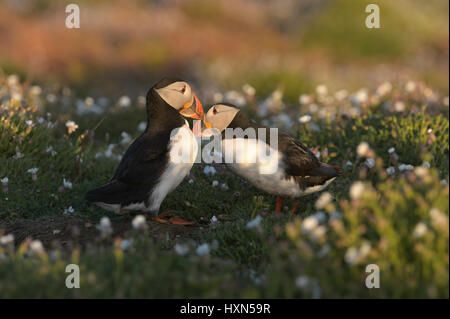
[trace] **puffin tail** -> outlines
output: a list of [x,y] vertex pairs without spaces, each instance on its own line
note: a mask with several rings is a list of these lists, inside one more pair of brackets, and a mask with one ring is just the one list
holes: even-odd
[[316,169],[315,170],[315,174],[326,177],[331,178],[338,177],[344,175],[342,168],[335,166],[333,166],[322,162],[320,163],[321,165]]
[[95,189],[88,191],[85,196],[85,200],[89,202],[95,202],[114,203],[121,197],[120,195],[127,191],[126,184],[116,180],[114,180],[109,183],[105,185]]

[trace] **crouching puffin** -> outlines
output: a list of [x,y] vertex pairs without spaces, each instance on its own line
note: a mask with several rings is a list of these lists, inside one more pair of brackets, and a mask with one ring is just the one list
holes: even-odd
[[[271,129],[254,124],[245,114],[236,107],[230,104],[218,104],[211,107],[205,115],[201,135],[205,137],[220,133],[222,150],[226,164],[232,171],[251,182],[254,186],[270,194],[277,195],[276,211],[281,212],[283,197],[297,198],[301,196],[321,191],[326,187],[337,177],[341,175],[340,168],[320,162],[314,154],[298,140],[284,133],[277,131],[277,139],[273,136],[271,141]],[[299,203],[296,198],[291,213],[294,214]],[[233,131],[227,129],[238,129]]]
[[198,119],[204,118],[203,108],[199,100],[185,81],[165,78],[154,85],[148,92],[146,97],[147,125],[145,130],[129,147],[109,183],[101,187],[91,190],[86,194],[85,199],[105,209],[119,214],[133,210],[141,210],[155,217],[158,215],[160,206],[166,195],[177,187],[189,172],[193,165],[198,151],[198,145],[193,133],[190,129],[187,121],[182,116]]

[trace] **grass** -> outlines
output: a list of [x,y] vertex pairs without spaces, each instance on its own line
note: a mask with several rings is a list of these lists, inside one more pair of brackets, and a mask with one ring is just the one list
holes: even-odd
[[[299,106],[287,101],[284,111],[292,119],[305,114],[311,114],[310,122],[290,126],[287,130],[313,149],[320,151],[321,160],[344,167],[345,176],[335,181],[326,191],[333,195],[328,200],[320,194],[303,197],[296,217],[288,213],[293,201],[285,200],[286,209],[280,214],[274,213],[275,198],[259,191],[221,165],[214,165],[217,173],[207,176],[203,171],[205,164],[195,164],[188,179],[166,197],[161,210],[171,210],[170,214],[197,222],[193,227],[157,223],[147,219],[145,229],[135,229],[130,225],[136,214],[115,216],[83,201],[84,192],[108,181],[128,143],[120,144],[123,130],[135,138],[139,133],[137,128],[146,111],[137,105],[123,108],[111,104],[104,114],[77,115],[74,108],[48,103],[42,95],[34,96],[31,89],[3,78],[1,82],[0,137],[0,178],[8,177],[8,183],[3,183],[0,198],[0,296],[5,297],[64,297],[213,298],[240,297],[271,298],[327,298],[346,297],[382,298],[403,297],[448,298],[449,262],[448,114],[440,98],[432,103],[423,98],[424,89],[418,84],[416,91],[407,93],[398,86],[385,96],[370,91],[367,103],[356,104],[351,97],[331,103],[317,93],[310,95],[320,111],[311,111],[311,105]],[[67,289],[65,266],[71,263],[79,264],[81,273],[81,289]],[[379,289],[367,289],[365,283],[367,264],[379,265],[381,280]],[[102,237],[96,226],[104,215],[111,220],[113,233]],[[392,111],[387,102],[394,98],[404,101],[405,107],[401,112]],[[74,120],[80,127],[69,135],[65,124],[67,120]],[[362,142],[368,142],[371,151],[358,154],[357,149]],[[270,122],[281,111],[273,110],[271,114],[257,120]],[[10,98],[14,92],[20,92],[26,101],[16,101]],[[259,214],[264,217],[251,228],[247,223]],[[8,243],[5,235],[14,233],[15,243]],[[263,104],[261,92],[257,91],[256,104]],[[37,167],[36,181],[27,170]],[[43,243],[43,251],[38,246],[28,236]],[[71,206],[75,213],[63,214]],[[63,179],[73,184],[64,188]],[[76,103],[77,97],[71,96],[71,103]],[[373,159],[373,165],[367,164],[367,158]],[[388,166],[396,171],[388,175]],[[219,186],[211,186],[214,180],[219,182]],[[403,170],[405,163],[413,166]],[[214,215],[218,222],[210,222]],[[358,116],[351,115],[356,109]]]

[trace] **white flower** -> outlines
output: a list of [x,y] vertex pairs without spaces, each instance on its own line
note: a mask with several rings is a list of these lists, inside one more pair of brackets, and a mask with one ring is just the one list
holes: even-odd
[[315,229],[319,225],[319,221],[317,217],[313,215],[312,215],[305,218],[302,223],[302,229],[307,232],[310,232]]
[[53,156],[54,156],[58,153],[55,151],[54,150],[52,146],[50,146],[46,148],[45,152],[48,153],[49,153]]
[[346,164],[346,166],[353,166],[353,163],[351,161],[347,161]]
[[375,159],[373,158],[367,158],[365,162],[365,165],[370,168],[373,168],[375,165]]
[[207,167],[206,165],[203,171],[205,175],[212,174],[210,175],[215,175],[216,171],[216,169],[212,166],[207,165]]
[[448,224],[448,217],[442,212],[438,209],[436,208],[432,208],[429,213],[433,224],[433,226],[437,227],[444,226],[447,224]]
[[138,126],[137,130],[141,132],[145,131],[145,130],[147,126],[147,122],[143,121],[144,122],[140,122]]
[[212,183],[212,187],[215,187],[219,185],[219,182],[216,180],[215,179]]
[[342,213],[338,211],[333,211],[332,213],[331,211],[330,218],[331,219],[341,219],[342,217]]
[[316,93],[319,95],[327,95],[328,91],[327,87],[324,85],[318,85],[316,88]]
[[0,237],[0,244],[1,246],[5,246],[10,245],[14,243],[14,236],[13,234],[9,234]]
[[176,253],[177,254],[182,256],[187,254],[189,251],[189,246],[187,245],[181,244],[177,244],[174,246],[174,250]]
[[310,282],[309,278],[303,274],[295,279],[295,283],[296,287],[302,290],[306,289],[308,286]]
[[132,140],[130,135],[126,132],[122,132],[121,134],[121,138],[122,138],[120,142],[120,144],[125,145],[123,144],[128,144]]
[[44,252],[44,248],[41,241],[39,240],[34,240],[30,243],[29,248],[31,253],[35,255],[41,254]]
[[376,90],[376,93],[381,96],[383,96],[391,92],[392,86],[393,85],[389,82],[385,82],[379,86]]
[[259,226],[262,220],[262,217],[259,215],[257,215],[257,216],[246,224],[246,228],[247,228],[251,229]]
[[199,255],[201,256],[209,254],[211,249],[210,245],[208,243],[204,243],[204,244],[198,246],[196,250],[197,255]]
[[110,219],[107,217],[102,217],[99,224],[97,225],[97,229],[101,232],[101,236],[104,238],[112,234],[113,229],[112,228]]
[[425,235],[427,231],[427,227],[425,223],[423,222],[419,222],[414,229],[413,233],[413,237],[415,238],[419,238]]
[[406,91],[410,93],[414,91],[416,87],[415,83],[412,81],[408,81],[405,86]]
[[38,119],[38,123],[42,125],[45,121],[46,120],[42,117],[39,117]]
[[349,93],[345,90],[341,90],[337,92],[336,92],[334,96],[336,99],[336,100],[340,101],[346,98],[348,94]]
[[56,229],[53,230],[53,235],[59,234],[61,231],[62,230]]
[[222,183],[220,186],[222,190],[228,190],[229,188],[227,184],[226,183]]
[[348,264],[353,265],[357,263],[359,258],[358,249],[355,247],[351,247],[347,249],[345,256],[345,260]]
[[8,177],[5,177],[1,179],[0,182],[4,185],[8,185],[8,181],[9,181]]
[[75,211],[72,206],[69,206],[68,208],[64,210],[63,214],[66,215],[73,214]]
[[24,122],[28,125],[27,126],[33,127],[34,125],[33,121],[32,120],[28,120]]
[[31,168],[26,171],[31,174],[36,174],[38,172],[39,168]]
[[72,183],[64,178],[63,179],[63,184],[64,188],[71,189],[72,189]]
[[443,179],[440,181],[441,185],[447,186],[446,185],[448,184],[446,179]]
[[78,126],[74,121],[70,120],[65,123],[65,124],[68,130],[68,134],[70,134],[77,130]]
[[391,154],[395,152],[395,148],[394,147],[390,147],[392,148],[389,148],[388,153]]
[[126,95],[122,96],[121,96],[118,101],[118,105],[123,108],[126,108],[130,106],[131,105],[131,101],[130,97],[126,96]]
[[256,92],[255,88],[248,84],[244,84],[243,89],[242,87],[243,92],[249,96],[254,96]]
[[194,180],[193,179],[189,179],[188,183],[189,181],[189,184],[193,184],[194,182]]
[[312,100],[310,96],[306,94],[301,94],[299,97],[299,103],[302,105],[306,105],[312,102]]
[[304,124],[310,122],[311,120],[311,116],[309,115],[304,115],[302,116],[298,119],[300,123]]
[[132,225],[133,229],[140,230],[144,230],[147,228],[146,219],[143,215],[137,215],[132,221]]
[[322,209],[326,207],[327,205],[331,203],[332,199],[332,197],[330,193],[328,192],[323,192],[317,200],[315,204],[316,209]]
[[409,164],[400,164],[399,166],[399,170],[402,172],[408,170],[413,170],[414,168],[415,167]]
[[387,168],[386,171],[388,175],[393,175],[395,172],[395,168],[392,166],[391,166]]
[[350,196],[353,200],[361,198],[361,197],[365,190],[365,186],[363,182],[359,181],[357,181],[353,183],[350,188]]
[[362,142],[358,145],[357,150],[357,154],[361,157],[365,157],[370,151],[371,150],[369,144],[366,142]]
[[120,249],[123,251],[127,250],[128,249],[132,246],[133,242],[133,241],[132,237],[131,239],[125,239],[121,241],[120,245]]
[[403,112],[405,109],[405,104],[403,102],[399,101],[394,104],[394,108],[396,112]]
[[429,162],[425,161],[424,161],[421,166],[425,168],[430,168],[431,166]]
[[211,223],[215,223],[219,221],[218,220],[216,216],[214,215],[210,220]]

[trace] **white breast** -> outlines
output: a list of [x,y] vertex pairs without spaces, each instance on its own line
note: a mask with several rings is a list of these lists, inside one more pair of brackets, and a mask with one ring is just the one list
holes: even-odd
[[166,169],[161,176],[150,197],[150,206],[145,210],[154,212],[159,210],[159,208],[166,195],[177,187],[181,183],[192,167],[198,152],[198,144],[194,135],[190,129],[187,120],[185,125],[172,131],[171,140],[168,147],[169,149],[169,161]]
[[[249,139],[235,138],[233,139],[226,139],[222,140],[222,150],[227,166],[237,174],[243,177],[249,181],[256,187],[268,193],[282,196],[293,197],[301,196],[302,192],[299,186],[296,182],[293,177],[286,180],[282,154],[265,143],[256,139]],[[259,154],[265,154],[268,156],[259,156]],[[232,163],[229,162],[232,157]]]

